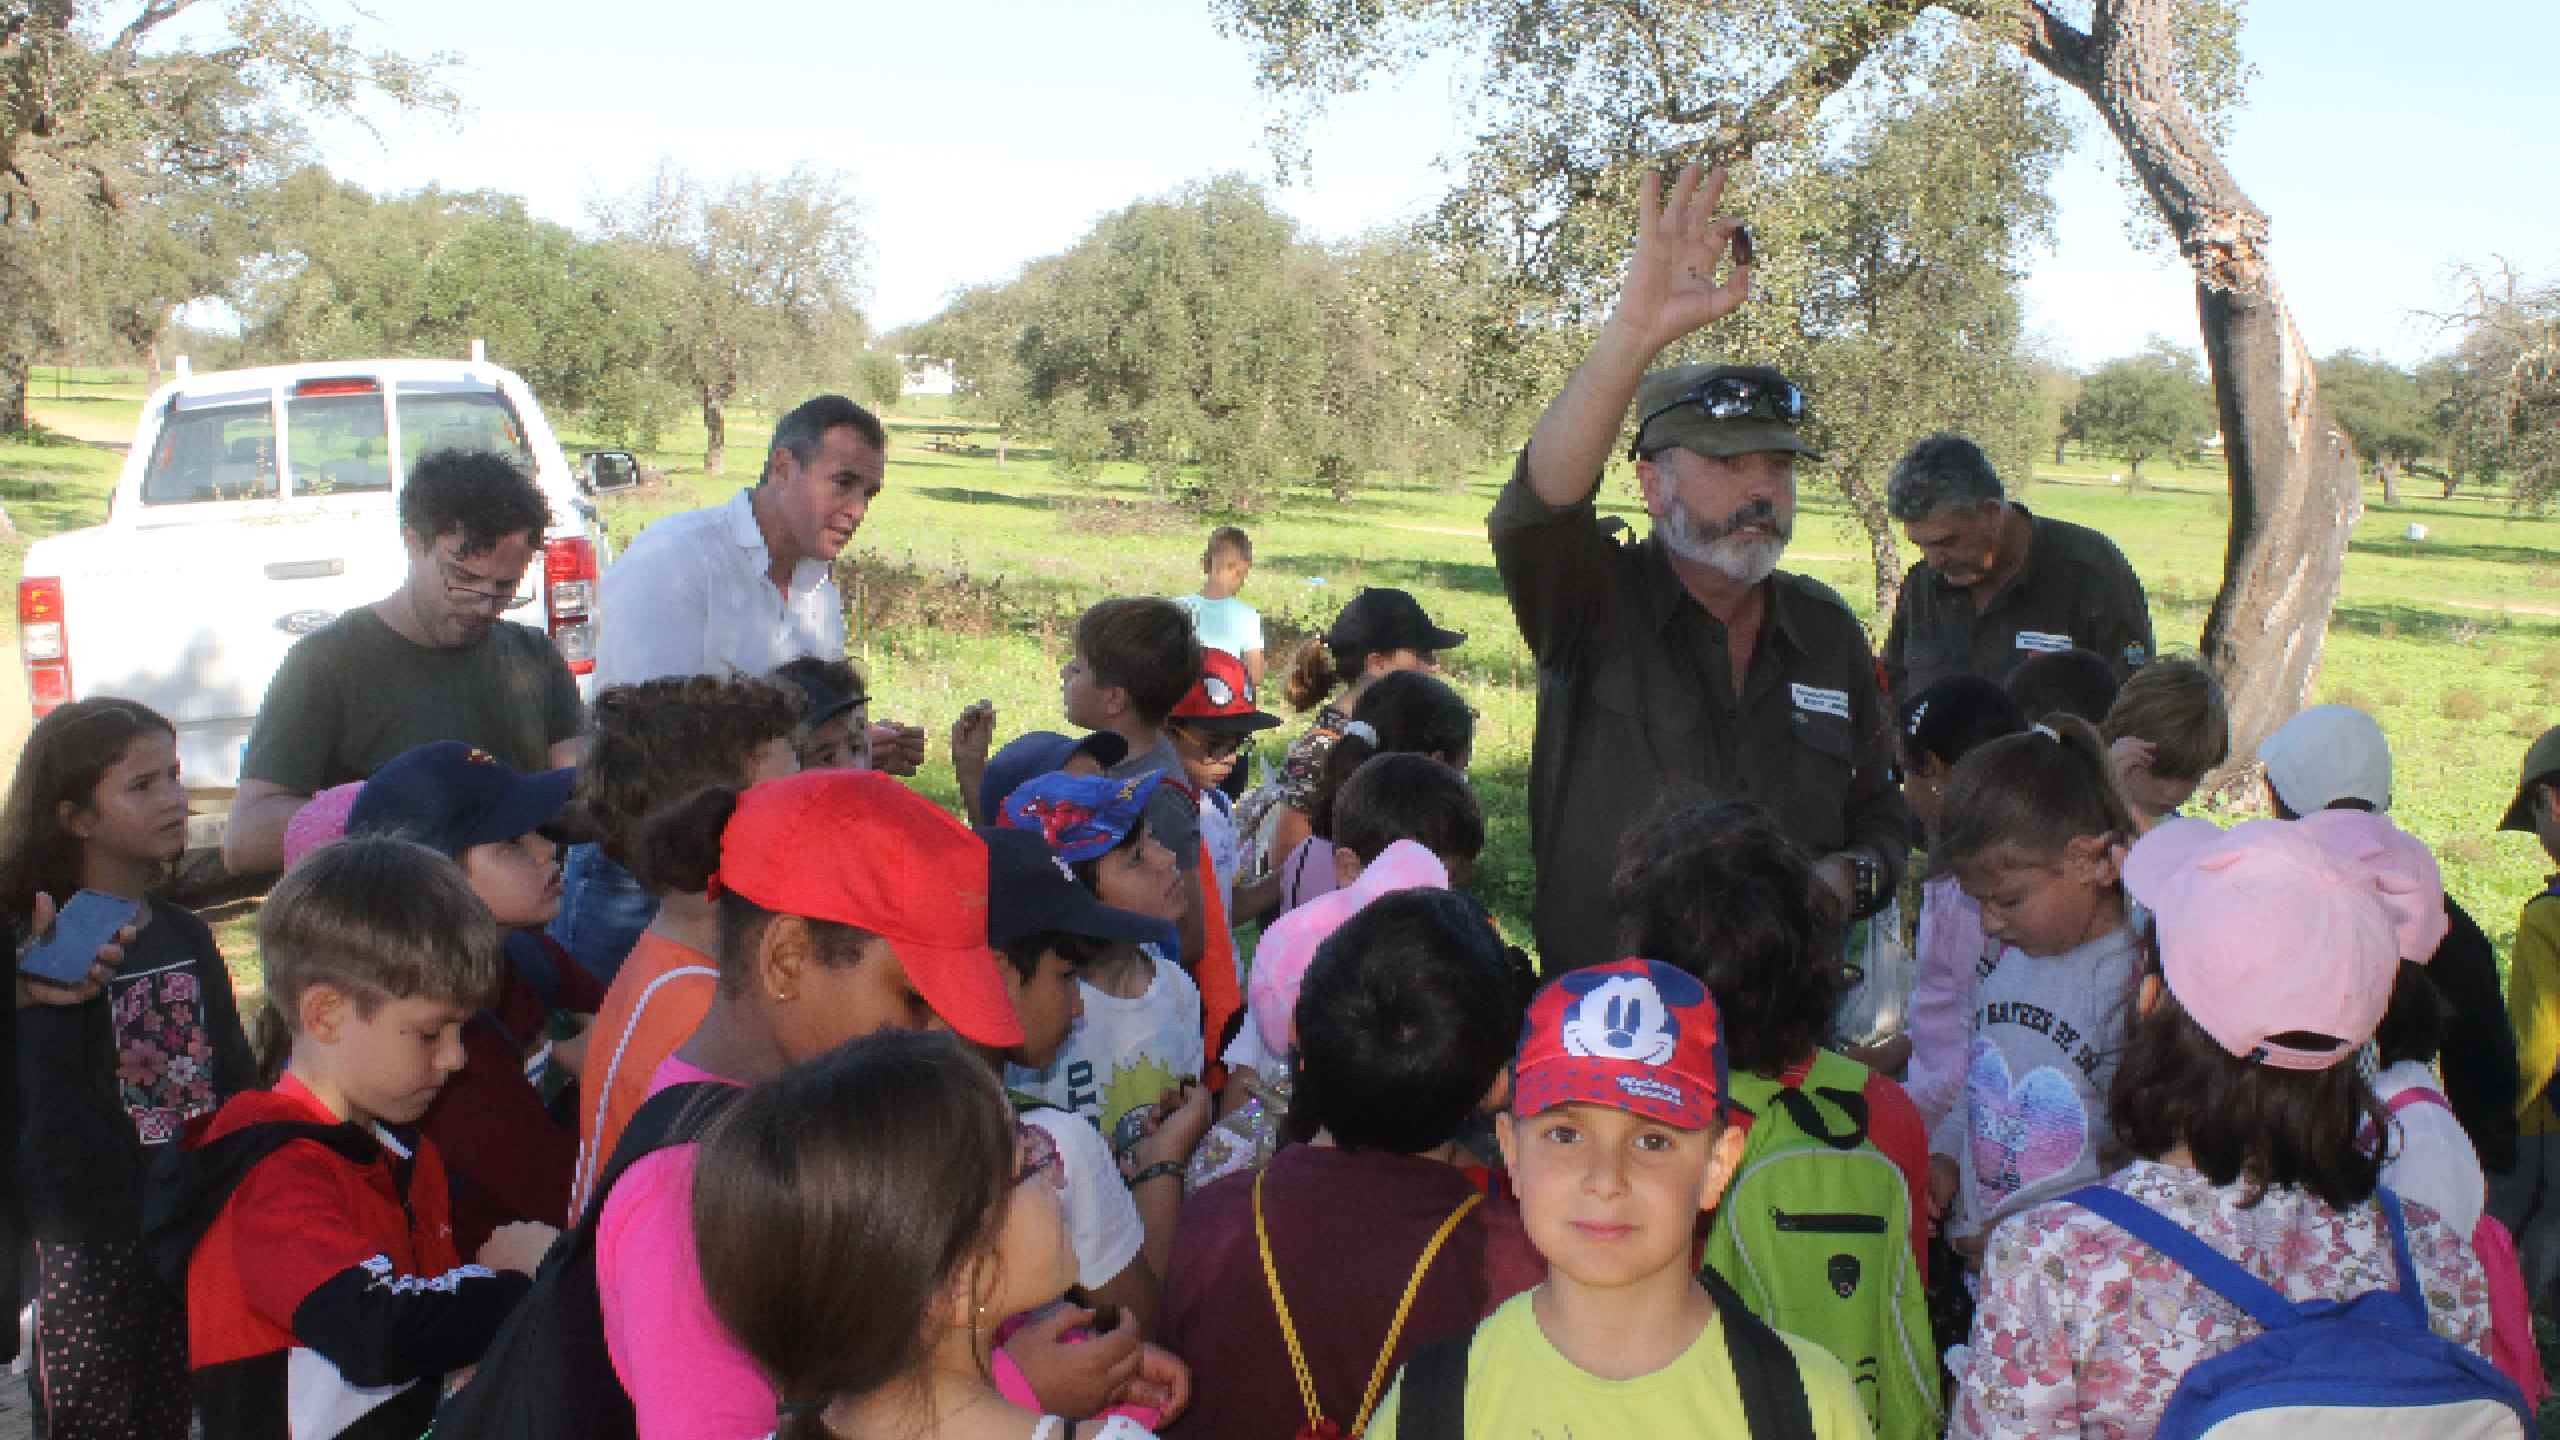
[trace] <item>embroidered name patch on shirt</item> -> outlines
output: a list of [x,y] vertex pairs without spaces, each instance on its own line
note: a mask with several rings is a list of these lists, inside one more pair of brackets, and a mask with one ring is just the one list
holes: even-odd
[[2067,651],[2075,647],[2072,637],[2066,634],[2021,630],[2016,634],[2015,647],[2020,650],[2042,653],[2055,653]]
[[1818,688],[1801,684],[1790,684],[1795,707],[1809,712],[1831,715],[1845,720],[1851,717],[1849,695],[1844,690]]

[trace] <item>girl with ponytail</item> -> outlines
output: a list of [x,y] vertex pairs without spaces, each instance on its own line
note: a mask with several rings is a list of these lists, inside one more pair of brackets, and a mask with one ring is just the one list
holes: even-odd
[[1317,710],[1314,720],[1288,750],[1279,780],[1245,799],[1237,808],[1238,831],[1248,839],[1240,877],[1253,878],[1287,858],[1311,833],[1315,802],[1329,751],[1351,723],[1368,688],[1384,676],[1401,671],[1438,672],[1440,653],[1464,642],[1465,634],[1438,627],[1411,594],[1400,589],[1365,588],[1339,612],[1330,628],[1300,648],[1285,678],[1285,697],[1295,711]]
[[1935,860],[1979,906],[1986,947],[1975,989],[1961,1097],[1931,1134],[1930,1199],[1942,1233],[1961,1254],[1978,1255],[1983,1238],[2007,1215],[2097,1179],[2122,1160],[2105,1101],[2131,1019],[2131,998],[2142,971],[2142,952],[2130,927],[2121,874],[2124,850],[2139,833],[2132,813],[2116,787],[2105,744],[2086,722],[2059,713],[2031,729],[1982,744],[1957,763],[1948,782]]

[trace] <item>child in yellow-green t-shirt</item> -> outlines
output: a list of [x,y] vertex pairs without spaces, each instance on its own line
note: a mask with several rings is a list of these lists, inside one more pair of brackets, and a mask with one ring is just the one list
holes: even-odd
[[1550,1265],[1546,1282],[1502,1305],[1467,1337],[1424,1348],[1406,1367],[1366,1432],[1371,1440],[1581,1435],[1813,1436],[1820,1440],[1866,1440],[1870,1427],[1846,1371],[1826,1350],[1767,1328],[1692,1258],[1696,1217],[1717,1204],[1742,1152],[1745,1131],[1725,1124],[1725,1051],[1714,1001],[1699,980],[1658,961],[1631,959],[1566,975],[1538,992],[1514,1064],[1511,1102],[1496,1131],[1530,1238]]

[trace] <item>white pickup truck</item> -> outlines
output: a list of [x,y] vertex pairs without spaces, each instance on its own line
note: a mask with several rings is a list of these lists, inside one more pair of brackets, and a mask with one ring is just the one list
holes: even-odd
[[509,611],[509,619],[546,628],[576,675],[591,673],[599,569],[609,559],[602,527],[530,390],[514,373],[477,359],[328,362],[195,374],[159,388],[146,403],[104,524],[39,540],[28,551],[18,595],[19,638],[30,704],[38,717],[75,698],[111,694],[146,702],[177,725],[185,786],[203,800],[236,790],[247,733],[269,682],[292,643],[346,611],[392,593],[407,573],[395,498],[418,456],[449,447],[494,449],[529,469],[550,504],[552,526]]

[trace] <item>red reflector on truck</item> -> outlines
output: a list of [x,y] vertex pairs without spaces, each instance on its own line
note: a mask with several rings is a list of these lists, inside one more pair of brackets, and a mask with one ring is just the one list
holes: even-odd
[[18,587],[20,644],[31,711],[39,719],[72,699],[61,580],[55,577],[22,578]]
[[586,537],[561,537],[544,542],[544,593],[548,631],[572,674],[590,674],[594,669],[594,599],[599,572],[594,545]]
[[378,379],[356,378],[321,379],[305,380],[295,386],[293,393],[296,398],[350,395],[377,394],[381,390]]

